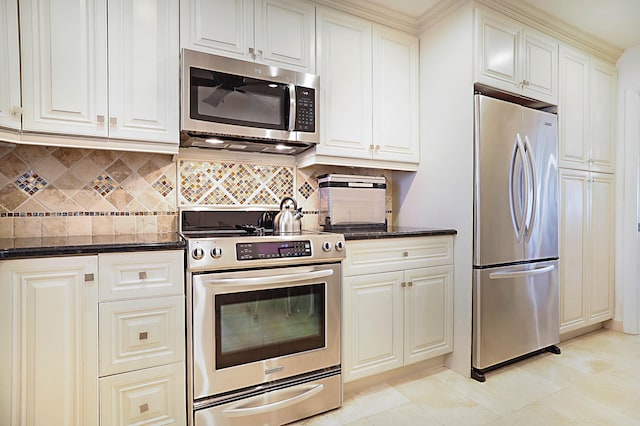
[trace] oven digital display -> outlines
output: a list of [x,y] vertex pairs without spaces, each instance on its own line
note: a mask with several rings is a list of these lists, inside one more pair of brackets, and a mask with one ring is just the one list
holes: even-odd
[[288,241],[237,243],[236,246],[236,255],[238,261],[261,259],[283,258],[290,257],[300,257],[311,256],[311,242],[308,240],[301,240],[299,241]]

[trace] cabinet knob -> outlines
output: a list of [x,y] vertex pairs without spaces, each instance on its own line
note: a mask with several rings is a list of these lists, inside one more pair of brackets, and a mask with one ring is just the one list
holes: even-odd
[[112,126],[116,126],[117,124],[117,118],[115,117],[110,117],[109,120],[109,124]]
[[139,410],[141,414],[146,412],[150,410],[149,409],[148,403],[145,403],[139,406]]
[[409,256],[409,252],[408,251],[404,251],[402,254],[403,257],[407,257]]
[[103,124],[105,121],[105,116],[103,115],[97,115],[97,118],[96,119],[98,123]]
[[376,149],[375,148],[373,144],[370,144],[370,145],[369,149],[372,150]]
[[407,284],[408,287],[412,287],[413,286],[413,282],[409,281]]
[[148,332],[144,331],[145,332],[140,332],[139,335],[139,340],[147,340],[148,338]]
[[401,287],[405,288],[407,285],[407,283],[405,282],[401,282]]
[[84,279],[85,283],[90,283],[94,281],[94,274],[92,273],[87,273],[89,274],[84,274]]
[[139,278],[140,280],[144,280],[148,278],[146,271],[142,271],[140,272],[139,273]]
[[375,150],[380,150],[380,145],[375,145]]

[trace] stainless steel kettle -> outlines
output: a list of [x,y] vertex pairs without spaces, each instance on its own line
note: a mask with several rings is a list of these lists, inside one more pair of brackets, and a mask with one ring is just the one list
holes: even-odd
[[276,215],[273,222],[274,226],[274,233],[279,234],[297,234],[301,233],[301,218],[303,215],[300,208],[299,210],[297,207],[296,201],[290,197],[284,197],[280,204],[280,211]]

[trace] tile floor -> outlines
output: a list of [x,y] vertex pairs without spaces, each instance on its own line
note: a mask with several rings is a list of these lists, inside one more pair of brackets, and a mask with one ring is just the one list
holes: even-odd
[[608,425],[640,425],[640,337],[604,329],[561,343],[562,355],[544,354],[487,374],[487,382],[481,383],[467,379],[444,368],[388,382],[347,397],[340,409],[295,423],[299,426],[340,425],[358,426],[385,425],[401,426],[416,425],[567,425],[575,424]]

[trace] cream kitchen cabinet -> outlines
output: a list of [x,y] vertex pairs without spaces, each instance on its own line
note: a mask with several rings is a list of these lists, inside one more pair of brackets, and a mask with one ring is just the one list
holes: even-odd
[[615,199],[614,177],[610,174],[596,173],[577,170],[561,169],[560,175],[561,195],[560,224],[560,281],[561,295],[560,302],[561,334],[613,318],[614,295]]
[[303,167],[314,164],[322,164],[369,167],[403,170],[416,170],[419,159],[419,109],[418,40],[415,36],[331,9],[318,7],[316,15],[318,65],[321,82],[320,106],[321,110],[321,143],[298,156],[298,166]]
[[312,3],[301,0],[181,0],[181,47],[246,60],[253,60],[263,63],[311,73],[315,73],[315,7]]
[[343,296],[343,351],[344,381],[348,382],[452,352],[453,316],[453,237],[440,237],[413,237],[378,240],[356,240],[347,242],[347,257],[344,263]]
[[18,9],[16,0],[0,0],[0,127],[4,127],[18,130],[22,127],[20,118],[21,110],[20,71],[18,24]]
[[104,426],[122,422],[128,424],[155,423],[160,424],[171,423],[186,424],[185,365],[185,331],[184,268],[182,251],[159,251],[153,252],[119,253],[102,254],[99,258],[100,282],[99,328],[100,421]]
[[0,348],[0,411],[0,425],[94,425],[98,423],[98,313],[97,256],[78,256],[35,259],[0,260]]
[[475,81],[502,90],[556,105],[558,101],[558,42],[553,38],[546,36],[502,15],[479,8],[475,10]]
[[615,172],[615,122],[617,74],[615,67],[592,57],[578,50],[565,46],[560,47],[560,97],[558,109],[560,137],[559,154],[559,163],[561,167],[612,173]]
[[177,153],[179,141],[179,68],[178,64],[179,40],[179,0],[95,0],[42,2],[33,0],[20,0],[20,30],[22,54],[23,114],[22,131],[31,132],[95,137],[91,138],[51,138],[45,141],[52,145],[58,144],[88,148],[112,148]]

